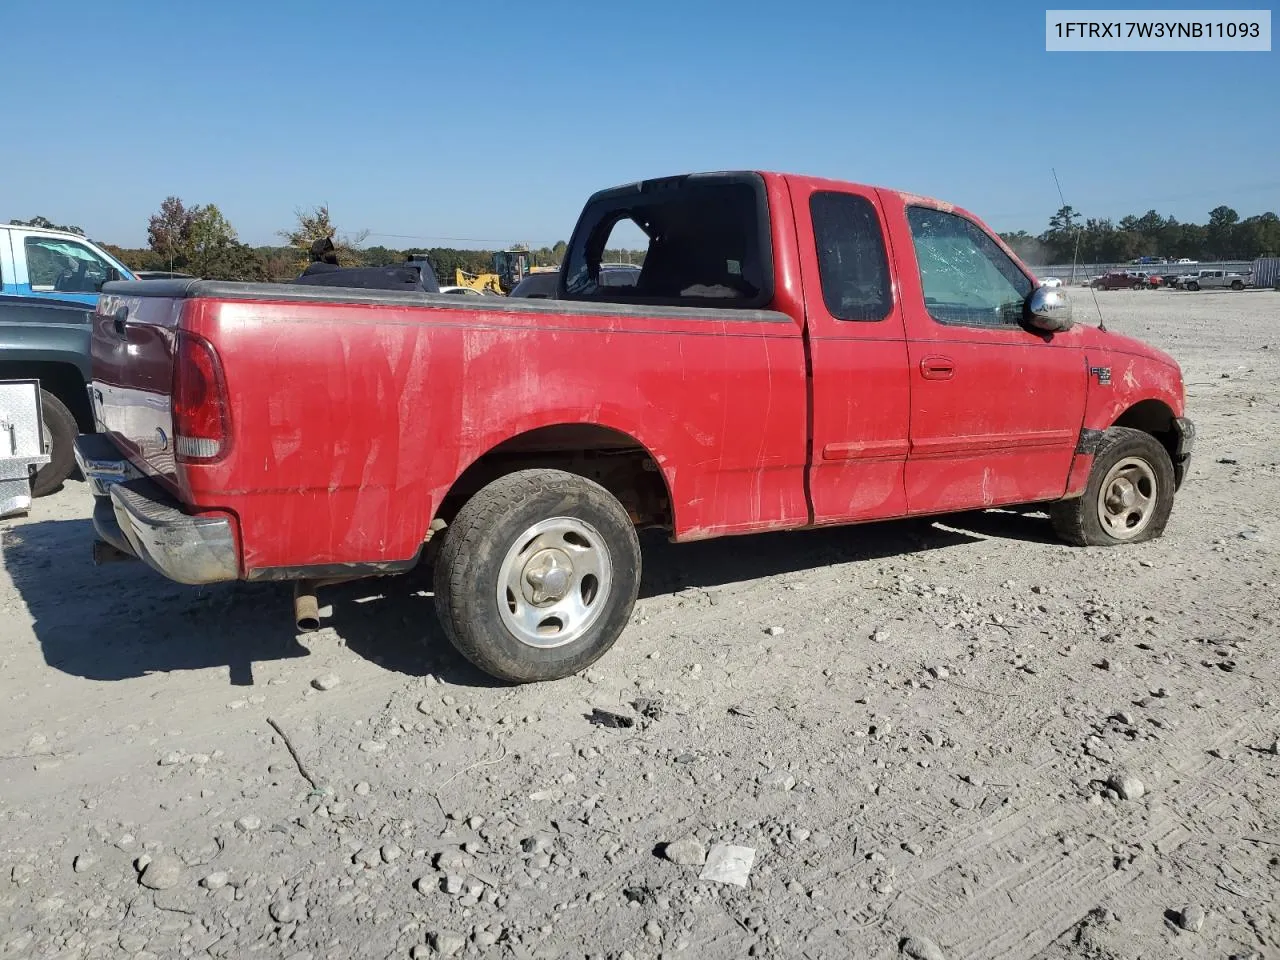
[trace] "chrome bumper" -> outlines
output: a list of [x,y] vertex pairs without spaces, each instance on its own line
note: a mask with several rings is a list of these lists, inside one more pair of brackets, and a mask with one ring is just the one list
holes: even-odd
[[166,577],[179,583],[197,585],[239,579],[239,563],[231,520],[221,517],[190,516],[152,480],[141,475],[137,468],[121,456],[108,438],[101,435],[80,435],[75,444],[76,461],[96,498],[92,524],[99,539],[117,550],[140,559]]

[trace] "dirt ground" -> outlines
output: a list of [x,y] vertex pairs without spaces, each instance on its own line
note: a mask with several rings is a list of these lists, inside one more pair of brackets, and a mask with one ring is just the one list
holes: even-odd
[[[1100,292],[1107,325],[1169,349],[1184,366],[1199,446],[1164,539],[1127,549],[1074,549],[1056,543],[1042,514],[1011,511],[675,546],[648,540],[644,588],[632,625],[611,653],[584,676],[525,688],[495,686],[463,662],[440,637],[421,576],[331,589],[322,632],[295,637],[287,587],[238,585],[202,590],[172,585],[137,564],[91,565],[88,492],[75,481],[20,520],[4,521],[0,592],[0,957],[583,957],[1144,958],[1280,957],[1280,718],[1276,697],[1280,518],[1280,293]],[[701,879],[698,860],[718,843],[755,849],[745,887]],[[1092,294],[1073,288],[1078,319],[1096,323]],[[590,722],[595,707],[625,715],[629,728]],[[1104,785],[1116,773],[1131,800]]]

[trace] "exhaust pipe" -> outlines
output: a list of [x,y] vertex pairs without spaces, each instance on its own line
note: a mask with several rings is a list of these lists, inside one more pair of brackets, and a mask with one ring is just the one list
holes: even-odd
[[300,632],[304,633],[317,631],[320,627],[318,599],[316,595],[317,583],[312,580],[301,580],[295,581],[294,590],[294,611],[296,628]]

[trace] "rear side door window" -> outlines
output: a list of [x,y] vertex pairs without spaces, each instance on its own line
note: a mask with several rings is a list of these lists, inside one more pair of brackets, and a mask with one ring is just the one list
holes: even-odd
[[892,307],[892,293],[888,261],[882,228],[873,205],[863,196],[823,190],[812,195],[810,203],[821,285],[825,306],[833,318],[849,321],[880,321],[888,316]]
[[927,312],[940,324],[986,327],[1013,327],[1021,324],[1026,299],[1032,291],[1033,283],[984,231],[967,218],[932,208],[913,206],[908,209],[908,216]]
[[52,292],[90,294],[98,292],[109,275],[110,265],[86,246],[64,238],[29,236],[24,239],[29,284],[33,292]]

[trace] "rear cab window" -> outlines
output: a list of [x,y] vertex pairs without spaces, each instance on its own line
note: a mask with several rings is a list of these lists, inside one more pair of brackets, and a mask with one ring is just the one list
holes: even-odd
[[1021,325],[1026,301],[1035,284],[985,231],[966,217],[929,207],[908,206],[907,215],[917,261],[926,308],[930,316],[940,324],[985,327],[1008,327]]
[[[773,301],[773,267],[768,208],[763,178],[753,173],[691,175],[647,181],[595,194],[587,203],[571,240],[562,277],[564,299],[691,307],[761,309]],[[636,273],[614,279],[608,266],[600,269],[606,250],[638,248],[644,251]]]
[[880,321],[888,316],[892,307],[892,284],[882,227],[873,204],[861,195],[822,190],[810,196],[810,205],[824,305],[833,318],[849,321]]

